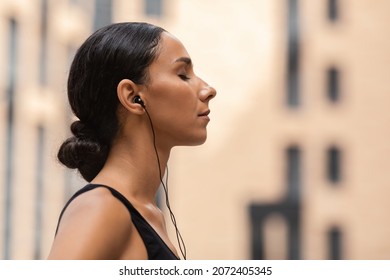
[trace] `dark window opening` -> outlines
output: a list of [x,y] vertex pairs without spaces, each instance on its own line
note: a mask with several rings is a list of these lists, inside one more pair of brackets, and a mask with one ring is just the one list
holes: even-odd
[[145,0],[145,14],[148,16],[154,16],[161,17],[163,14],[163,5],[162,0]]
[[336,227],[333,227],[328,233],[329,254],[329,259],[334,260],[341,260],[342,258],[342,233],[340,229]]
[[338,148],[334,147],[332,147],[328,149],[327,154],[327,176],[329,181],[333,183],[337,183],[341,181],[341,152]]
[[112,23],[112,0],[95,0],[95,6],[94,25],[94,29],[96,30],[104,26],[108,25]]
[[331,102],[335,102],[339,101],[340,97],[340,77],[339,70],[333,67],[327,70],[327,92],[328,98]]
[[287,149],[286,154],[287,172],[286,176],[287,180],[288,195],[288,199],[292,201],[297,201],[299,198],[300,187],[301,181],[300,183],[301,161],[300,150],[297,146],[292,146]]
[[288,0],[288,7],[288,43],[287,50],[288,48],[287,59],[287,103],[289,107],[298,107],[300,104],[299,79],[299,57],[300,52],[299,47],[299,28],[298,5],[298,0]]
[[327,9],[328,15],[328,19],[333,22],[337,21],[339,18],[339,5],[338,0],[328,0],[328,5]]

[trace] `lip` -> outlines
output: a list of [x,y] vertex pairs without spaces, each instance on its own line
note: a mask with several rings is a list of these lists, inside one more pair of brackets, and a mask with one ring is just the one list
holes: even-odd
[[204,120],[207,124],[210,120],[210,119],[208,115],[210,114],[210,110],[208,110],[204,111],[205,112],[199,114],[198,117],[199,118],[202,120]]
[[202,113],[197,116],[201,117],[208,117],[209,113],[210,115],[210,110],[207,110]]

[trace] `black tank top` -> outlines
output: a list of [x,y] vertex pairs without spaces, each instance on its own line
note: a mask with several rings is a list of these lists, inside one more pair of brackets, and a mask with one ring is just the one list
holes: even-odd
[[145,245],[147,252],[149,260],[178,260],[178,258],[171,250],[153,228],[144,218],[123,195],[116,190],[108,186],[97,184],[89,184],[84,187],[75,193],[69,200],[64,207],[60,215],[56,231],[56,235],[58,230],[61,219],[66,209],[73,200],[78,196],[85,192],[89,191],[98,187],[102,187],[108,189],[112,194],[115,197],[122,202],[129,212],[133,223],[138,231]]

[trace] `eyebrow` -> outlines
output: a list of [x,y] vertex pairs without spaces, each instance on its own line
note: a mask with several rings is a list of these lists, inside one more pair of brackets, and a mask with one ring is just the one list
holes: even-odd
[[181,57],[177,59],[174,62],[174,63],[178,63],[183,62],[189,66],[193,66],[192,60],[188,57]]

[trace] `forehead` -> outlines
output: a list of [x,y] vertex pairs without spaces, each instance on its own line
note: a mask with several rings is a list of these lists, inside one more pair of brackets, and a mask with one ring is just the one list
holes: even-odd
[[152,64],[161,64],[166,65],[166,66],[175,64],[176,60],[179,58],[185,57],[189,58],[190,57],[187,51],[182,43],[175,37],[171,34],[167,32],[163,32],[161,35],[161,40],[159,45],[159,49],[157,57],[154,63]]

